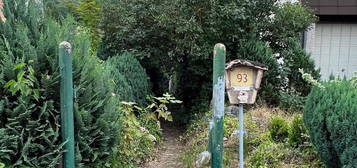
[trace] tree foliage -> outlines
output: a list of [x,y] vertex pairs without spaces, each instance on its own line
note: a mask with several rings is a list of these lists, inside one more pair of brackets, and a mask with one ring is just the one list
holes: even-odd
[[86,31],[90,34],[91,40],[91,45],[93,50],[96,50],[100,42],[100,32],[99,25],[102,14],[101,0],[80,0],[76,1],[68,0],[64,0],[65,3],[61,2],[58,3],[67,6],[68,8],[75,17],[82,29]]
[[332,81],[324,84],[324,88],[315,87],[308,97],[304,110],[304,121],[311,137],[312,142],[318,151],[319,155],[326,165],[326,166],[331,168],[354,167],[357,165],[357,159],[356,155],[357,151],[356,128],[357,120],[356,116],[357,109],[356,100],[357,96],[356,87],[351,81],[342,80],[344,81]]
[[173,94],[184,102],[181,109],[186,113],[199,104],[207,106],[211,95],[212,49],[215,43],[224,43],[227,47],[227,61],[241,57],[243,52],[247,51],[246,47],[258,46],[263,55],[254,54],[257,58],[252,56],[248,58],[255,60],[264,60],[268,62],[260,62],[270,65],[273,72],[270,79],[266,79],[262,89],[265,90],[263,99],[274,105],[278,104],[279,98],[276,93],[280,86],[286,87],[286,74],[279,72],[279,67],[285,67],[276,60],[286,55],[279,54],[291,46],[286,45],[287,39],[292,38],[297,39],[299,34],[310,24],[315,20],[312,13],[299,4],[288,4],[280,6],[275,0],[223,0],[203,1],[181,0],[167,1],[145,0],[132,1],[110,0],[103,0],[103,19],[101,25],[103,32],[103,41],[100,51],[100,56],[104,59],[126,50],[140,51],[142,53],[138,57],[150,76],[153,83],[153,88],[156,93],[167,91],[169,78],[174,84]]
[[60,116],[59,112],[60,106],[59,87],[58,44],[64,40],[69,41],[72,45],[74,89],[75,93],[74,107],[75,123],[75,134],[77,167],[89,166],[99,166],[109,159],[112,152],[112,147],[116,144],[119,126],[117,121],[119,112],[117,108],[118,102],[112,95],[114,86],[110,80],[110,75],[99,62],[98,58],[89,52],[90,43],[85,33],[76,31],[77,24],[70,17],[59,22],[54,21],[49,15],[50,11],[47,7],[47,1],[38,1],[29,3],[25,0],[6,0],[4,9],[5,15],[8,19],[6,23],[0,22],[0,92],[1,96],[0,101],[0,160],[10,167],[28,166],[33,167],[53,167],[61,161],[63,151],[60,132]]

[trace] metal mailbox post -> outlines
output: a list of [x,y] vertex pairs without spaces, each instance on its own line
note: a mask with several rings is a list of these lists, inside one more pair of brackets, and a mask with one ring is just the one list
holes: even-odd
[[228,93],[228,97],[231,104],[239,104],[239,154],[240,168],[244,168],[243,138],[244,136],[244,121],[243,108],[243,104],[254,104],[256,99],[257,93],[261,83],[264,71],[268,70],[267,66],[254,62],[245,60],[241,60],[237,59],[230,62],[226,65],[225,70],[226,88]]

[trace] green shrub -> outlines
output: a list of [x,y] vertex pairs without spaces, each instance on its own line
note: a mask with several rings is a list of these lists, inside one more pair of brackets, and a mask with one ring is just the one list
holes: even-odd
[[110,165],[110,167],[118,167],[133,168],[138,167],[141,162],[152,154],[152,151],[156,143],[160,141],[162,132],[159,120],[162,118],[168,121],[172,121],[171,113],[166,106],[169,104],[181,103],[182,102],[177,100],[169,94],[164,94],[163,97],[148,97],[150,104],[145,107],[139,107],[136,103],[132,102],[122,102],[120,108],[124,115],[121,117],[122,129],[121,134],[122,138],[120,144],[115,148],[116,152]]
[[[279,8],[276,8],[274,19],[272,19],[270,24],[267,25],[268,32],[263,37],[264,41],[269,41],[271,47],[275,52],[280,53],[286,49],[291,50],[289,45],[290,39],[295,39],[300,42],[301,33],[307,29],[310,25],[318,20],[318,19],[315,15],[313,10],[306,8],[303,4],[299,3],[292,3],[288,2],[282,4]],[[280,55],[283,57],[285,55]]]
[[299,115],[295,115],[293,120],[290,126],[288,138],[288,142],[291,146],[296,147],[303,145],[304,143],[308,141],[308,138],[307,131],[303,122],[302,116],[298,114]]
[[298,92],[292,89],[286,89],[288,90],[280,91],[280,98],[279,107],[286,110],[290,112],[302,112],[303,110],[304,104],[306,100],[306,97],[300,96],[302,95]]
[[268,127],[270,134],[271,138],[275,141],[277,142],[281,142],[285,140],[288,136],[289,126],[287,121],[282,118],[278,116],[273,116],[270,121],[269,127]]
[[[122,101],[130,101],[138,103],[140,105],[145,105],[147,102],[145,97],[151,93],[150,89],[150,85],[149,78],[147,75],[145,70],[134,56],[132,53],[127,52],[113,57],[107,60],[107,64],[112,67],[112,75],[117,78],[113,78],[117,86],[116,90],[122,97]],[[125,85],[131,86],[126,88]]]
[[319,70],[315,70],[315,66],[314,62],[301,46],[300,42],[297,41],[293,39],[289,39],[288,41],[287,39],[287,49],[282,52],[281,55],[284,59],[284,71],[287,75],[288,82],[288,86],[289,88],[294,90],[299,94],[302,96],[307,96],[310,92],[312,85],[301,77],[299,70],[299,69],[303,69],[306,73],[311,74],[311,76],[315,79],[319,79],[320,77]]
[[115,92],[118,96],[121,101],[134,101],[135,99],[133,92],[133,88],[131,86],[128,82],[126,77],[115,68],[112,64],[114,64],[114,63],[107,61],[105,65],[106,68],[110,73],[112,77],[113,82],[115,86],[114,89]]
[[31,167],[55,167],[61,160],[63,151],[60,132],[60,108],[59,85],[58,46],[61,41],[66,40],[72,44],[73,72],[75,96],[74,103],[76,155],[76,167],[95,167],[103,164],[110,159],[112,149],[116,143],[120,124],[117,120],[119,112],[117,108],[118,102],[112,94],[114,92],[109,73],[104,70],[97,57],[89,53],[90,43],[86,33],[78,32],[76,24],[71,18],[65,19],[60,22],[56,22],[47,15],[48,11],[44,1],[34,1],[28,4],[26,0],[7,0],[4,7],[5,15],[8,19],[6,23],[0,22],[0,95],[0,160],[12,167],[26,166]]
[[248,165],[247,167],[267,168],[276,168],[280,167],[281,160],[284,156],[284,154],[281,150],[285,147],[281,144],[277,144],[273,142],[269,141],[267,141],[260,145],[253,151],[250,154],[246,161]]
[[149,156],[150,153],[154,146],[157,141],[156,137],[143,126],[138,119],[138,118],[134,113],[135,108],[132,108],[134,104],[128,103],[124,103],[121,107],[121,111],[123,111],[123,116],[121,117],[122,129],[120,134],[122,137],[120,143],[116,148],[117,153],[114,155],[112,163],[109,167],[116,167],[135,168],[139,165],[143,158]]
[[356,141],[357,134],[356,130],[357,120],[357,102],[356,104],[357,97],[356,86],[350,81],[344,80],[342,81],[332,81],[323,84],[324,88],[315,87],[308,97],[304,110],[304,121],[310,135],[312,142],[316,148],[322,160],[327,165],[325,166],[333,168],[348,167],[353,167],[357,165],[357,159],[356,155],[357,151],[357,139]]
[[288,90],[280,91],[280,98],[279,107],[290,112],[302,112],[304,108],[305,100],[306,102],[306,97],[301,96],[301,94],[300,93],[295,91],[295,90],[290,89],[286,89]]

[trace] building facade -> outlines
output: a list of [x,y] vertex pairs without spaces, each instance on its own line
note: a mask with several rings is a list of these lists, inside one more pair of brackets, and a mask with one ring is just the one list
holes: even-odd
[[322,79],[328,79],[331,75],[348,78],[352,77],[357,70],[357,0],[303,0],[302,2],[314,11],[319,18],[319,21],[311,26],[309,30],[305,34],[305,39],[304,46],[307,52],[311,54],[311,56],[315,61],[316,66],[320,68],[322,77]]

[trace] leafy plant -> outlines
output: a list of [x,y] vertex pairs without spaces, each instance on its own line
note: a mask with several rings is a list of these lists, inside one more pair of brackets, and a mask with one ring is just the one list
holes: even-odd
[[278,142],[283,142],[288,136],[288,134],[289,126],[287,121],[278,116],[275,116],[271,118],[270,123],[268,128],[270,133],[271,138],[275,141]]
[[122,102],[120,109],[123,113],[120,121],[122,124],[121,136],[122,136],[121,140],[118,146],[116,146],[116,152],[114,155],[112,163],[109,167],[124,167],[133,168],[137,166],[143,158],[148,156],[153,148],[157,140],[155,136],[143,126],[138,119],[134,112],[135,110],[139,110],[143,109],[131,102]]
[[304,145],[304,143],[308,142],[308,136],[306,128],[303,122],[302,116],[298,114],[296,115],[295,115],[290,126],[288,138],[288,142],[291,146],[296,147],[300,147],[298,146]]
[[293,39],[287,39],[286,42],[286,47],[288,48],[281,52],[280,56],[283,58],[284,63],[283,65],[284,71],[288,80],[288,88],[295,91],[302,96],[307,96],[309,93],[313,85],[309,82],[305,80],[303,80],[302,76],[300,74],[299,69],[303,69],[306,73],[310,74],[314,79],[319,79],[320,77],[319,70],[315,70],[315,65],[309,54],[308,55],[302,47],[301,49],[301,45],[297,40]]
[[[100,43],[100,28],[99,30],[101,15],[102,17],[102,8],[101,4],[99,0],[83,0],[75,1],[65,0],[64,2],[76,18],[81,26],[80,28],[84,30],[89,32],[91,39],[91,47],[95,51]],[[60,3],[64,3],[62,2],[57,2]]]
[[24,63],[20,63],[14,66],[16,67],[13,68],[14,72],[15,70],[19,70],[16,76],[16,80],[12,79],[5,83],[4,88],[9,90],[10,91],[12,95],[14,95],[18,92],[23,95],[28,96],[33,96],[37,101],[39,98],[39,90],[30,88],[34,86],[34,82],[37,82],[35,77],[35,73],[32,67],[30,66],[24,67],[27,65]]
[[299,112],[303,111],[304,104],[306,100],[306,97],[304,97],[298,92],[292,89],[287,89],[289,90],[281,91],[280,92],[280,102],[279,106],[283,109],[285,109],[291,112]]
[[252,152],[248,158],[247,163],[248,161],[248,167],[270,168],[277,168],[281,165],[278,165],[282,162],[280,160],[284,157],[284,153],[281,152],[281,148],[283,148],[283,145],[281,144],[276,144],[270,141],[267,141],[260,145],[259,145],[257,149],[253,151]]
[[133,102],[121,102],[120,110],[124,113],[121,119],[122,127],[121,135],[122,137],[120,144],[116,148],[116,153],[110,167],[137,167],[143,159],[148,157],[152,151],[156,143],[160,142],[162,132],[160,123],[159,119],[162,118],[168,121],[172,121],[171,113],[166,106],[169,104],[181,103],[181,101],[177,100],[169,94],[164,94],[163,97],[148,96],[148,100],[152,103],[145,107],[142,107],[137,104]]

